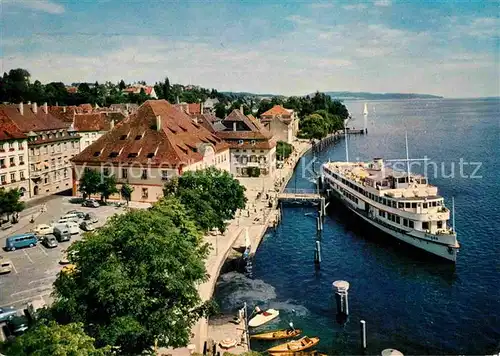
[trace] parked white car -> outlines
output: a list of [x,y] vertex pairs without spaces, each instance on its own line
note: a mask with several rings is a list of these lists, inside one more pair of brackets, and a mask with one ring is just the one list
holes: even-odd
[[53,226],[45,224],[38,224],[33,230],[34,233],[38,235],[45,235],[52,234],[53,232]]

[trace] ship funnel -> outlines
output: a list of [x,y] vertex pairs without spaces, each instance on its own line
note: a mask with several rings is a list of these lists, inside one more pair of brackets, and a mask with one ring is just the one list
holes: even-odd
[[381,158],[375,158],[373,159],[374,163],[374,168],[377,170],[382,170],[384,164],[383,163],[383,159]]

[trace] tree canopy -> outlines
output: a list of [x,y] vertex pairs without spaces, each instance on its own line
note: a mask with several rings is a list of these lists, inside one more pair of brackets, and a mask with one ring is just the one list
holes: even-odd
[[278,141],[277,144],[276,149],[276,153],[277,159],[282,161],[289,157],[293,151],[293,146],[290,144],[284,141]]
[[201,230],[206,231],[216,228],[221,231],[225,231],[226,221],[233,218],[237,209],[242,209],[246,206],[245,188],[228,172],[219,170],[213,167],[202,170],[186,172],[178,178],[168,181],[164,190],[164,196],[176,196],[186,208],[189,213],[196,222]]
[[23,335],[14,339],[11,343],[6,343],[3,347],[6,354],[10,356],[22,356],[26,355],[37,356],[64,356],[68,355],[81,356],[98,356],[111,355],[110,347],[106,347],[97,349],[94,345],[94,339],[86,334],[81,323],[72,323],[64,325],[60,325],[52,321],[45,324],[41,324],[31,328]]
[[21,192],[17,189],[13,189],[7,190],[3,188],[0,188],[0,215],[4,214],[8,216],[12,214],[17,212],[21,212],[25,207],[25,203],[20,200],[21,196]]
[[101,177],[100,173],[92,169],[86,168],[83,173],[79,180],[79,190],[83,195],[84,199],[99,192],[99,186],[101,182]]
[[138,354],[151,348],[157,340],[159,347],[168,346],[174,347],[185,346],[189,341],[191,328],[198,319],[209,311],[211,303],[201,303],[196,286],[207,278],[204,262],[209,251],[194,223],[188,216],[182,204],[176,198],[163,198],[148,210],[134,210],[122,215],[116,215],[102,228],[85,236],[83,240],[75,242],[68,250],[77,252],[69,257],[76,266],[75,272],[70,274],[60,273],[54,284],[54,303],[51,310],[57,321],[61,323],[83,322],[86,332],[96,339],[97,346],[112,345],[120,347],[120,354]]

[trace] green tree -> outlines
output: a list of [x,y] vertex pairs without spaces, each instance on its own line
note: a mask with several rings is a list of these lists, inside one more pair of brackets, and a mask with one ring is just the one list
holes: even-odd
[[118,87],[120,91],[126,88],[126,85],[123,79],[121,81],[120,79],[120,83],[119,81]]
[[120,192],[122,196],[126,201],[128,206],[131,199],[132,192],[134,191],[134,187],[133,189],[129,184],[123,184],[120,189]]
[[83,194],[83,198],[85,199],[90,196],[99,192],[99,186],[101,182],[101,175],[95,170],[89,168],[85,168],[85,169],[79,181],[79,191]]
[[277,142],[276,151],[277,159],[283,161],[289,157],[293,151],[293,146],[290,144],[284,141],[279,141]]
[[178,347],[187,345],[190,339],[190,330],[197,320],[211,311],[211,303],[202,303],[196,287],[207,279],[205,260],[209,251],[194,223],[188,216],[183,205],[175,198],[163,198],[148,210],[134,210],[121,215],[114,215],[105,226],[71,245],[68,250],[78,252],[71,258],[76,267],[72,274],[59,274],[54,284],[54,303],[51,310],[52,314],[59,323],[83,322],[88,334],[96,339],[96,346],[111,345],[120,346],[120,354],[136,355],[150,349],[156,340],[159,347]]
[[300,121],[300,127],[299,136],[303,138],[316,139],[320,139],[324,137],[329,133],[330,125],[327,119],[323,118],[320,114],[311,114],[304,119]]
[[108,198],[112,195],[119,192],[116,186],[116,179],[114,175],[109,175],[111,176],[102,176],[101,182],[98,186],[98,191],[101,195],[101,200],[105,202],[106,202]]
[[22,211],[25,207],[25,203],[20,200],[21,196],[21,192],[17,189],[13,189],[7,190],[3,188],[0,188],[0,215],[6,215],[8,220],[10,219],[10,215],[18,213]]
[[217,118],[224,119],[226,115],[227,112],[224,104],[219,102],[220,103],[215,104],[214,108],[215,110],[215,115]]
[[164,190],[164,196],[176,196],[185,205],[187,210],[203,231],[207,231],[214,228],[218,228],[221,232],[225,231],[226,221],[234,218],[234,215],[237,209],[242,209],[246,206],[245,188],[232,175],[225,171],[222,171],[213,167],[202,170],[186,172],[175,181],[168,182]]
[[173,99],[171,96],[171,92],[170,83],[168,77],[166,77],[162,87],[163,98],[168,101],[172,103]]
[[5,344],[3,352],[10,356],[21,356],[25,355],[40,356],[56,355],[91,356],[98,356],[111,355],[109,346],[97,349],[94,345],[94,339],[86,334],[81,323],[72,323],[65,325],[60,325],[52,321],[45,324],[41,324],[28,330],[24,335],[17,337],[10,343]]

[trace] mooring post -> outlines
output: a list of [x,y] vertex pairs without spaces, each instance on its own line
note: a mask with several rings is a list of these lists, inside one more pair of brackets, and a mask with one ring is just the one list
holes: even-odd
[[334,282],[333,282],[332,286],[335,293],[335,297],[337,306],[337,314],[347,316],[349,315],[348,298],[348,294],[349,284],[347,281],[339,280]]
[[361,339],[361,347],[363,351],[365,351],[367,347],[366,334],[366,322],[363,320],[360,321]]
[[325,197],[321,197],[320,200],[320,205],[321,215],[324,220],[326,213],[326,204]]
[[204,342],[203,351],[203,355],[207,355],[207,341]]
[[314,261],[317,266],[319,266],[322,260],[321,257],[321,244],[319,240],[316,240],[315,243],[315,259]]

